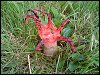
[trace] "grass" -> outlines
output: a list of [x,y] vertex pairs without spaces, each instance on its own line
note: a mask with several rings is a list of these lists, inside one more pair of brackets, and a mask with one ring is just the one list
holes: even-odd
[[[1,73],[4,74],[29,74],[31,70],[32,75],[33,74],[45,74],[54,73],[59,74],[57,73],[70,74],[98,74],[99,72],[99,15],[98,17],[99,11],[99,2],[97,1],[2,1],[1,4]],[[71,22],[67,25],[74,31],[70,32],[72,31],[67,32],[71,35],[67,36],[70,37],[75,43],[75,45],[77,49],[77,53],[70,54],[69,51],[70,50],[69,45],[63,42],[60,42],[60,46],[63,48],[65,48],[66,49],[59,54],[57,55],[59,56],[54,58],[56,59],[52,59],[49,57],[44,57],[41,52],[37,52],[35,51],[35,47],[39,40],[39,36],[38,36],[36,27],[34,23],[30,18],[29,23],[30,24],[26,25],[24,23],[25,14],[29,8],[38,8],[52,14],[54,24],[58,27],[64,19],[69,18],[71,18]],[[42,22],[45,23],[47,22],[47,19],[46,19],[40,15],[41,17]],[[30,62],[30,70],[29,67],[28,58]],[[29,57],[28,56],[29,54],[33,54]],[[68,28],[66,25],[65,27],[68,29]],[[60,34],[64,35],[63,33]]]

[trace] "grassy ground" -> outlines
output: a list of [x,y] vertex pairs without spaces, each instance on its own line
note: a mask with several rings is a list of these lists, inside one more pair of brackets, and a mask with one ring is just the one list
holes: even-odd
[[[98,17],[99,11],[99,2],[97,1],[50,1],[45,1],[47,2],[41,1],[25,1],[27,2],[20,1],[22,2],[16,1],[18,2],[12,1],[2,1],[1,4],[1,73],[4,74],[30,74],[28,73],[36,74],[40,74],[45,73],[43,74],[52,73],[74,74],[98,74],[99,72],[99,15]],[[57,28],[65,18],[71,18],[71,22],[67,25],[70,27],[65,26],[66,29],[61,34],[64,36],[70,37],[75,43],[75,45],[77,49],[77,53],[70,54],[69,49],[70,51],[70,49],[69,45],[63,42],[59,42],[60,46],[65,50],[59,54],[57,55],[59,56],[54,58],[56,59],[50,59],[49,57],[45,57],[41,55],[43,54],[39,52],[35,52],[35,47],[39,40],[39,37],[37,33],[37,30],[34,23],[30,18],[29,23],[30,24],[26,25],[24,23],[25,14],[29,8],[38,8],[42,10],[44,10],[51,13],[53,18],[52,18]],[[43,23],[46,23],[47,19],[44,19],[44,17],[40,15]],[[30,60],[29,60],[28,59],[28,55],[31,54]],[[30,61],[30,70],[29,67],[29,62]]]

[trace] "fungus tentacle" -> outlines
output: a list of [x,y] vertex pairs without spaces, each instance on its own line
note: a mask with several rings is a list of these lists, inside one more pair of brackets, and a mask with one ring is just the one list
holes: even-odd
[[35,49],[38,51],[43,50],[40,48],[43,44],[43,40],[41,40],[37,45]]
[[63,36],[59,36],[61,37],[58,37],[59,42],[61,40],[66,42],[70,45],[72,52],[76,52],[76,50],[74,46],[74,44],[71,39]]
[[67,24],[69,23],[70,19],[65,19],[67,20],[64,20],[58,28],[57,30],[58,32],[62,31],[63,27]]
[[48,24],[47,22],[48,28],[49,28],[55,31],[57,29],[53,24],[52,20],[51,19],[51,14],[46,15],[48,16]]

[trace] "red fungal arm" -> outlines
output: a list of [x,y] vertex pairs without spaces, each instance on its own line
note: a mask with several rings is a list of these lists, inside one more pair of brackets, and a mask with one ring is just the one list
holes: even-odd
[[46,15],[48,16],[48,25],[47,23],[48,27],[48,28],[52,28],[54,30],[58,29],[53,25],[51,18],[51,14]]
[[28,10],[28,14],[27,12],[25,19],[25,24],[28,24],[28,21],[26,21],[30,18],[32,18],[33,19],[35,23],[37,28],[38,28],[38,32],[40,36],[42,36],[41,33],[42,35],[41,29],[45,27],[44,26],[40,20],[40,19],[36,12],[38,11],[35,9],[33,10]]
[[51,28],[52,28],[53,25],[52,24],[51,16],[52,15],[48,14],[48,27]]
[[63,27],[67,24],[69,23],[70,19],[67,19],[63,21],[57,30],[60,32],[61,30],[62,32]]
[[57,39],[60,40],[67,42],[70,46],[72,51],[75,52],[76,52],[76,50],[74,46],[74,44],[71,39],[63,36],[61,36]]
[[40,48],[43,44],[43,40],[41,40],[38,44],[35,49],[38,51],[43,50]]
[[47,14],[46,12],[43,12],[38,9],[34,9],[35,14],[37,11],[41,13],[43,15],[47,15],[48,17],[48,24],[47,22],[48,28],[52,28],[54,30],[57,28],[55,27],[54,26],[51,19],[51,14]]
[[36,12],[37,11],[32,10],[28,10],[28,14],[27,12],[25,20],[29,19],[27,18],[31,18],[36,22],[40,22],[40,19]]

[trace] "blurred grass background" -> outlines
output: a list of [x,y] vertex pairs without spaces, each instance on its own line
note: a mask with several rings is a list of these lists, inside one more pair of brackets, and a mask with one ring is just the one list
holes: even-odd
[[[68,74],[98,74],[99,72],[99,2],[97,1],[2,1],[1,4],[1,73],[4,74],[29,74],[29,70],[28,65],[27,55],[33,52],[34,52],[33,56],[34,57],[30,58],[32,74],[43,74],[54,73],[59,74],[57,73]],[[69,18],[71,18],[71,22],[66,26],[65,27],[61,33],[64,36],[69,37],[74,41],[78,52],[76,53],[70,54],[69,52],[70,48],[68,44],[64,43],[65,51],[64,51],[58,55],[58,58],[53,59],[56,60],[52,62],[52,60],[47,61],[46,59],[42,57],[40,52],[35,52],[35,47],[39,40],[39,36],[38,36],[36,27],[32,19],[29,20],[29,24],[27,25],[24,24],[24,21],[25,15],[28,9],[31,9],[29,8],[35,9],[33,8],[38,8],[42,10],[52,14],[52,19],[56,27],[58,27],[64,19]],[[47,18],[44,18],[46,17],[40,15],[42,22],[45,23],[47,22]],[[62,42],[60,42],[60,46],[61,44],[63,48]]]

